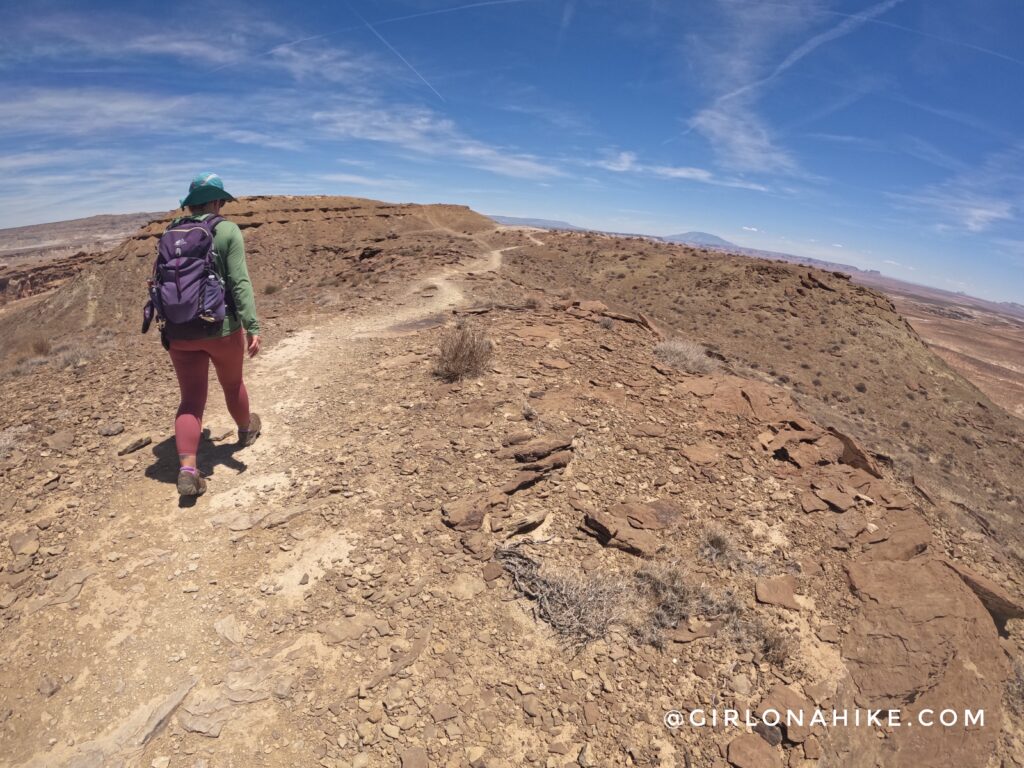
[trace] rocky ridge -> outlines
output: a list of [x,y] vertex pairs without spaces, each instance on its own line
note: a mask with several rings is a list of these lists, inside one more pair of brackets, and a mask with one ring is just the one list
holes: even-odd
[[[422,249],[416,260],[393,253],[391,268],[358,273],[363,245],[345,242],[338,285],[322,284],[308,248],[312,200],[273,198],[248,202],[277,239],[261,241],[249,227],[255,281],[294,277],[264,303],[269,348],[250,370],[253,394],[267,432],[251,449],[235,451],[224,406],[212,402],[203,457],[212,489],[193,506],[176,507],[170,418],[176,394],[169,365],[152,338],[139,338],[128,306],[94,322],[116,328],[102,355],[61,369],[44,362],[19,376],[0,430],[0,469],[7,492],[0,504],[0,659],[0,751],[10,765],[322,766],[887,766],[1020,765],[1024,741],[1012,713],[1022,642],[1021,574],[997,558],[977,556],[994,549],[935,517],[927,498],[840,426],[806,412],[786,386],[725,370],[696,377],[668,367],[652,354],[662,328],[636,308],[611,309],[593,296],[560,296],[515,284],[504,266],[535,239],[452,208],[401,207],[408,229],[389,241],[394,215],[372,203],[349,203],[366,239]],[[698,600],[645,640],[613,621],[604,637],[575,649],[537,615],[538,601],[522,595],[503,555],[512,550],[540,565],[540,574],[571,574],[583,583],[632,583],[638,570],[675,574]],[[664,713],[716,707],[984,708],[983,728],[665,728]],[[494,361],[485,376],[450,386],[430,374],[439,336],[458,319],[474,321],[495,343]],[[106,279],[120,279],[149,234],[117,248],[106,264],[46,299],[47,306],[81,307]],[[6,315],[5,333],[25,319]]]

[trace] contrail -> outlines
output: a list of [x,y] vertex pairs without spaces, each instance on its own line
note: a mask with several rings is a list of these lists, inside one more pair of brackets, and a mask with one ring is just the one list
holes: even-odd
[[392,45],[367,21],[353,8],[349,5],[349,10],[358,18],[362,21],[365,26],[415,74],[442,102],[446,102],[444,98],[418,70]]
[[[534,0],[485,0],[485,1],[466,4],[449,8],[438,9],[401,16],[387,18],[374,22],[376,26],[420,18],[453,13],[483,7],[526,3]],[[278,50],[288,48],[302,43],[325,38],[348,31],[361,29],[361,26],[349,26],[324,33],[313,35],[282,43],[252,57],[257,58],[269,55]],[[412,69],[411,65],[381,37],[374,28],[360,16],[363,22],[367,26],[394,52]],[[237,61],[224,64],[211,70],[211,74],[241,63],[251,57],[244,57]],[[422,79],[422,75],[416,74]]]
[[487,1],[467,4],[450,8],[438,9],[397,17],[390,18],[375,22],[377,25],[443,14],[445,14],[482,7],[512,4],[519,4],[532,1],[530,0],[485,0]]
[[[964,48],[1020,65],[1024,66],[1024,60],[987,48],[970,43],[937,35],[893,22],[875,18],[874,8],[859,14],[851,14],[833,10],[819,9],[819,13],[887,27],[946,44]],[[802,10],[799,6],[788,3],[778,2],[765,2],[761,4],[775,7]],[[735,2],[738,0],[723,0],[727,2]]]
[[876,17],[887,12],[905,0],[885,0],[858,14],[835,14],[844,17],[843,21],[831,29],[816,35],[803,43],[790,53],[768,76],[740,87],[720,97],[715,101],[719,103],[733,99],[771,82],[822,45],[833,40],[846,36],[867,23],[875,20]]

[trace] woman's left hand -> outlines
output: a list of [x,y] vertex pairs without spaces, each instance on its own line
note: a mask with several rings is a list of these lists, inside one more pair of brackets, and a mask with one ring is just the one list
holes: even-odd
[[250,358],[254,357],[260,352],[260,336],[249,333],[246,333],[248,343],[247,348],[248,354]]

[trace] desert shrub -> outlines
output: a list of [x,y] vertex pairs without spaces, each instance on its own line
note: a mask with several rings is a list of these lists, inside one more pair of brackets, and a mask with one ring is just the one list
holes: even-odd
[[47,363],[48,359],[45,357],[31,357],[19,361],[10,371],[11,375],[16,376],[21,376],[26,374]]
[[677,564],[670,563],[650,563],[640,568],[635,575],[636,590],[645,609],[639,620],[632,626],[633,634],[638,640],[659,647],[663,644],[663,631],[678,627],[680,623],[692,617],[698,616],[711,620],[720,620],[728,624],[734,623],[742,610],[739,600],[730,590],[717,593],[704,584],[696,582],[693,577]]
[[62,351],[54,360],[55,365],[60,369],[78,365],[92,359],[94,355],[92,351],[82,347],[74,346]]
[[688,373],[695,374],[705,374],[715,370],[718,366],[717,361],[707,355],[707,351],[705,347],[692,341],[684,339],[671,339],[659,343],[654,350],[656,356],[665,362]]
[[724,531],[716,527],[712,527],[705,530],[702,534],[698,551],[701,557],[711,562],[727,561],[731,559],[733,555],[732,543]]
[[615,324],[613,319],[607,316],[603,316],[599,322],[600,326],[606,330],[610,330],[613,329]]
[[606,574],[582,574],[564,569],[542,569],[539,563],[513,546],[495,551],[495,556],[511,576],[514,587],[522,594],[535,601],[538,617],[547,623],[567,644],[579,647],[606,636],[614,625],[623,623],[629,603],[630,593],[628,582],[624,579]]
[[269,296],[274,294],[280,291],[282,289],[276,284],[269,284],[264,287],[264,294]]
[[438,358],[434,371],[437,376],[448,382],[456,382],[468,377],[478,376],[485,372],[493,352],[493,344],[482,332],[467,321],[460,321],[456,326],[443,334],[440,341]]
[[51,344],[48,339],[38,338],[31,341],[31,349],[34,354],[38,356],[45,356],[51,353]]
[[7,458],[15,447],[17,446],[19,437],[29,431],[29,427],[25,425],[9,427],[0,432],[0,458]]
[[541,307],[542,303],[541,298],[536,294],[530,294],[525,298],[524,303],[524,307],[528,309],[537,309]]

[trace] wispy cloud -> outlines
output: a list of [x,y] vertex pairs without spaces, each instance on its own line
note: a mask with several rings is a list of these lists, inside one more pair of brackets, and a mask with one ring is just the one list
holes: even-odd
[[746,231],[755,232],[759,232],[759,229],[756,227],[746,226],[742,226],[742,229]]
[[532,155],[482,141],[465,135],[452,120],[422,107],[383,104],[365,101],[347,101],[325,110],[314,112],[311,117],[318,129],[328,136],[394,145],[426,157],[456,159],[469,166],[516,178],[541,179],[561,176],[565,173],[552,163]]
[[[770,128],[756,110],[760,92],[804,59],[826,44],[851,34],[872,19],[887,12],[905,0],[884,0],[860,14],[844,18],[839,24],[811,36],[795,47],[779,62],[765,72],[768,55],[783,38],[789,36],[815,18],[815,7],[809,3],[784,5],[791,12],[803,9],[805,15],[796,18],[785,14],[765,22],[763,17],[770,3],[757,7],[754,1],[719,0],[732,27],[749,32],[749,37],[736,39],[735,46],[724,51],[731,59],[716,73],[719,92],[711,105],[700,110],[689,121],[689,128],[704,137],[711,145],[722,164],[733,170],[767,174],[800,175],[799,165],[792,153],[779,145]],[[751,22],[762,21],[762,26],[751,28]]]
[[618,173],[632,173],[670,179],[691,181],[718,186],[760,191],[768,191],[766,186],[733,177],[722,177],[706,169],[697,167],[650,164],[639,163],[636,153],[626,151],[611,154],[606,158],[586,163],[591,166]]
[[984,232],[1003,222],[1019,221],[1024,210],[1024,142],[1019,141],[1002,150],[991,154],[983,162],[972,167],[965,167],[942,182],[911,192],[890,193],[889,197],[903,207],[929,213],[938,218],[937,226],[941,229],[963,230],[972,233]]

